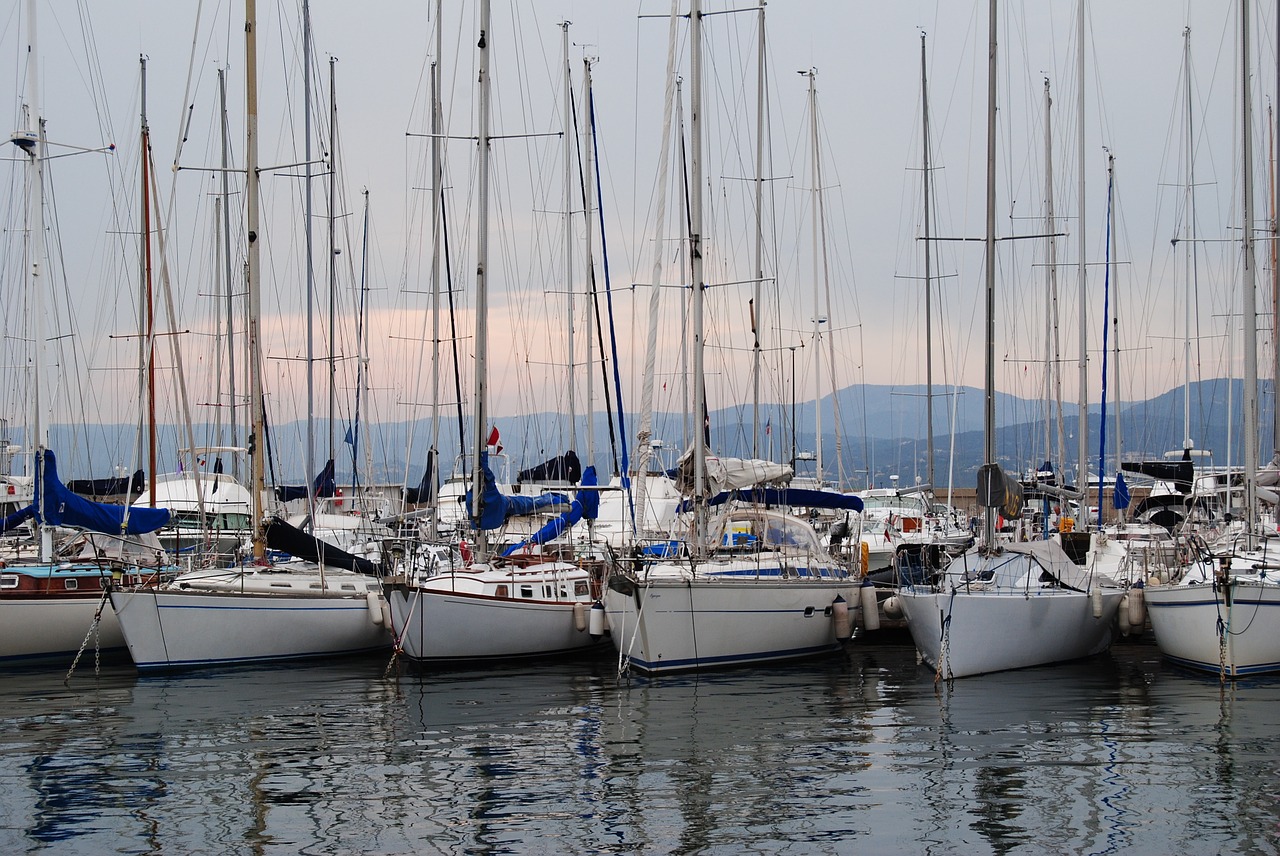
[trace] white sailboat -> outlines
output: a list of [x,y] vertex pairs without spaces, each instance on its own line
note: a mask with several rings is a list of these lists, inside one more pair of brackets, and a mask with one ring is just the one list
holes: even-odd
[[[112,590],[111,603],[136,666],[142,670],[168,669],[326,657],[374,651],[390,646],[388,613],[378,578],[327,565],[301,561],[267,565],[263,507],[265,489],[264,442],[251,444],[251,497],[253,504],[253,564],[222,569],[187,572],[165,585]],[[258,323],[260,315],[259,176],[257,146],[256,0],[246,0],[246,144],[249,330],[247,335],[254,437],[266,436]]]
[[[20,253],[26,273],[27,316],[21,323],[32,344],[28,436],[29,476],[10,475],[7,437],[1,488],[6,506],[0,529],[0,664],[31,664],[69,658],[84,647],[93,647],[97,653],[123,652],[124,641],[114,616],[106,605],[106,589],[115,581],[139,582],[174,569],[152,532],[167,523],[170,513],[163,509],[131,509],[92,502],[71,492],[59,478],[54,450],[48,448],[47,408],[55,385],[46,374],[55,361],[45,352],[49,342],[61,338],[48,330],[50,313],[46,242],[59,239],[46,234],[46,170],[51,156],[43,118],[38,102],[40,61],[37,49],[36,3],[27,2],[27,93],[23,108],[25,126],[10,137],[24,166],[25,229],[17,233],[26,242]],[[74,146],[79,152],[105,151]]]
[[[764,461],[709,458],[704,432],[695,430],[692,449],[682,458],[677,484],[692,504],[690,534],[677,555],[649,559],[641,555],[619,565],[611,574],[604,599],[610,633],[624,667],[648,675],[763,663],[818,655],[839,650],[840,640],[851,635],[850,609],[858,586],[847,570],[829,555],[806,521],[735,498],[791,479],[792,469]],[[694,413],[705,412],[703,312],[702,211],[701,190],[691,194],[689,249],[694,287],[692,296]],[[691,62],[690,187],[701,189],[701,74],[702,14],[695,0],[689,13]],[[774,490],[772,507],[814,504],[788,501],[784,491]],[[725,491],[733,492],[718,513],[711,510],[709,499]]]
[[1271,612],[1280,606],[1280,566],[1272,539],[1260,539],[1257,532],[1259,454],[1258,337],[1253,211],[1249,26],[1249,2],[1240,3],[1240,47],[1242,143],[1242,214],[1244,358],[1243,425],[1244,429],[1243,474],[1244,480],[1243,531],[1229,543],[1204,552],[1175,583],[1146,587],[1145,600],[1158,647],[1164,656],[1178,664],[1219,675],[1224,680],[1280,670],[1280,612]]
[[990,0],[987,145],[985,397],[985,461],[978,475],[978,497],[985,510],[984,536],[976,547],[952,562],[936,585],[902,585],[897,597],[920,657],[946,679],[1067,661],[1101,652],[1110,645],[1114,619],[1124,593],[1100,575],[1076,568],[1056,541],[1002,544],[997,541],[993,516],[998,507],[1006,518],[1018,518],[1022,509],[1022,487],[995,463],[995,222],[996,0]]
[[[602,641],[603,627],[602,609],[590,610],[600,593],[601,563],[577,564],[534,553],[521,558],[492,556],[487,532],[501,525],[506,515],[501,506],[509,500],[498,489],[488,463],[487,406],[489,182],[490,120],[490,52],[494,43],[489,0],[482,0],[480,7],[481,38],[478,43],[478,221],[476,298],[474,439],[468,518],[477,538],[475,554],[462,562],[434,562],[427,573],[407,575],[388,593],[397,649],[413,662],[434,664],[539,657],[579,652]],[[594,484],[594,467],[583,473],[583,485]],[[584,496],[574,501],[576,516],[582,516]],[[439,97],[433,84],[433,99]]]

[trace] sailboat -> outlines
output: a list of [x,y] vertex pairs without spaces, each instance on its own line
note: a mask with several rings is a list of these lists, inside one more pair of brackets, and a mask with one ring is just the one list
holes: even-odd
[[[704,431],[694,431],[693,445],[679,461],[677,483],[689,506],[690,534],[674,555],[637,553],[619,564],[610,575],[603,599],[611,636],[623,667],[649,676],[817,656],[839,650],[841,640],[852,636],[850,611],[859,586],[844,566],[830,556],[807,521],[778,510],[793,506],[822,507],[827,498],[861,511],[861,499],[820,491],[787,491],[793,469],[766,461],[720,458],[709,455]],[[688,257],[692,264],[692,301],[694,413],[707,412],[704,366],[703,304],[701,123],[702,13],[696,0],[689,13],[691,62],[690,187],[699,189],[691,195]]]
[[123,651],[124,641],[117,622],[106,606],[106,591],[115,579],[138,582],[175,570],[153,533],[170,520],[167,509],[133,509],[94,502],[73,493],[59,477],[55,452],[47,446],[46,397],[55,386],[46,375],[45,343],[54,338],[46,333],[46,284],[45,173],[50,155],[39,105],[38,60],[34,3],[27,6],[28,95],[23,109],[27,126],[10,137],[24,162],[26,202],[25,261],[27,295],[31,308],[27,331],[32,343],[33,380],[29,436],[31,476],[9,476],[6,451],[4,488],[7,501],[12,503],[0,523],[4,536],[0,554],[0,663],[7,665],[39,662],[72,655],[90,644],[99,652]]
[[1197,558],[1174,584],[1147,585],[1144,598],[1158,647],[1166,658],[1181,665],[1219,675],[1224,680],[1280,670],[1280,626],[1271,610],[1280,608],[1280,564],[1276,560],[1276,547],[1257,533],[1259,454],[1258,337],[1254,248],[1250,75],[1249,3],[1240,3],[1240,44],[1242,143],[1242,213],[1244,356],[1243,427],[1243,530],[1226,545],[1198,545]]
[[987,141],[985,388],[985,464],[979,469],[977,493],[985,512],[984,533],[978,545],[950,563],[936,584],[901,586],[897,598],[920,656],[941,678],[948,679],[1073,660],[1102,652],[1111,644],[1113,623],[1124,592],[1100,575],[1075,566],[1056,540],[1003,544],[997,541],[995,519],[997,509],[1006,518],[1018,519],[1023,509],[1023,488],[995,462],[995,215],[996,25],[996,0],[990,0]]
[[[263,510],[265,487],[264,442],[250,445],[253,546],[252,564],[191,571],[163,585],[115,589],[109,597],[135,665],[141,670],[175,669],[214,665],[271,662],[362,653],[390,647],[388,611],[378,578],[339,567],[323,544],[314,545],[318,561],[298,560],[270,565],[266,560],[267,532]],[[246,0],[246,150],[248,254],[248,353],[254,438],[266,436],[258,323],[260,312],[259,176],[257,146],[256,0]]]
[[519,555],[526,546],[538,546],[555,538],[577,518],[595,516],[598,510],[594,466],[582,470],[581,488],[569,511],[521,544],[494,556],[488,534],[503,526],[508,517],[551,497],[507,496],[497,488],[487,448],[497,448],[497,429],[487,432],[488,269],[490,145],[490,53],[494,43],[489,0],[481,0],[478,51],[478,227],[475,306],[475,408],[470,490],[465,493],[467,520],[476,537],[475,552],[459,563],[437,555],[425,573],[406,573],[390,591],[389,598],[397,650],[414,662],[432,664],[541,657],[579,652],[601,643],[604,632],[602,608],[592,609],[600,595],[601,562],[571,562],[537,552]]

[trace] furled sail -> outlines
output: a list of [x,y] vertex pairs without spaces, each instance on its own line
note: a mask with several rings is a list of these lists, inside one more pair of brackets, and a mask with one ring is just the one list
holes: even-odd
[[595,466],[588,466],[581,475],[582,489],[578,491],[568,510],[545,525],[526,540],[507,549],[502,555],[508,556],[530,546],[544,544],[557,538],[582,519],[594,520],[598,517],[599,507],[599,495],[595,488],[598,484]]
[[[137,535],[156,531],[168,523],[171,517],[169,509],[116,505],[94,502],[72,492],[59,479],[54,451],[46,449],[42,452],[44,468],[43,478],[35,483],[35,496],[32,505],[16,514],[30,513],[42,525],[73,527],[111,535]],[[8,527],[15,514],[3,522]]]

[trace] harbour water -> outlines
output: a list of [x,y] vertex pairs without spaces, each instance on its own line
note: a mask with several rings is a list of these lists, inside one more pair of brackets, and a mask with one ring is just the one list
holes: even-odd
[[618,678],[611,653],[574,662],[467,671],[387,673],[385,659],[138,677],[129,666],[80,667],[67,685],[60,670],[0,675],[0,852],[127,853],[1273,853],[1280,851],[1279,678],[1229,686],[1164,665],[1151,643],[1125,643],[1090,661],[936,684],[906,639],[874,643],[858,642],[844,654],[818,663],[653,681]]

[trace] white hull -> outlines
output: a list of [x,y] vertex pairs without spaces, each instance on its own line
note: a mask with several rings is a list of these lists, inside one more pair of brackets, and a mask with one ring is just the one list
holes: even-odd
[[[84,643],[102,599],[100,592],[91,596],[72,598],[67,597],[0,599],[0,664],[9,665],[74,656]],[[125,642],[115,615],[109,605],[103,604],[98,630],[96,648],[101,651],[117,650],[123,653]],[[90,636],[86,651],[95,649],[95,640]]]
[[851,611],[857,604],[857,585],[850,579],[797,579],[654,578],[638,583],[616,576],[605,593],[605,605],[613,642],[631,668],[647,675],[764,663],[819,655],[839,650],[833,602],[841,595]]
[[374,592],[374,604],[366,593],[280,594],[171,588],[167,587],[113,591],[110,598],[131,656],[139,670],[187,668],[203,666],[295,660],[356,654],[388,648],[391,642],[382,607],[385,601]]
[[577,652],[599,643],[601,638],[588,635],[588,615],[599,579],[585,568],[566,562],[550,561],[530,565],[510,564],[497,567],[481,563],[456,573],[440,573],[391,590],[390,597],[392,623],[401,651],[413,661],[433,663],[497,660],[539,657]]
[[1106,651],[1112,640],[1112,623],[1124,592],[1116,588],[1101,592],[1101,617],[1094,617],[1094,603],[1090,594],[1060,589],[1031,590],[1029,594],[1004,591],[935,592],[920,588],[903,588],[897,595],[921,659],[947,679],[1076,660]]
[[452,593],[422,589],[392,590],[389,596],[393,626],[405,655],[418,662],[457,662],[473,660],[498,660],[555,655],[580,651],[600,642],[575,626],[574,603],[543,601],[523,601],[464,593]]
[[[1165,657],[1180,665],[1229,677],[1280,671],[1280,584],[1232,578],[1230,585],[1231,607],[1226,606],[1226,592],[1212,584],[1149,586],[1145,591],[1145,603],[1158,646]],[[1220,625],[1226,636],[1220,635]]]

